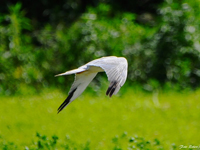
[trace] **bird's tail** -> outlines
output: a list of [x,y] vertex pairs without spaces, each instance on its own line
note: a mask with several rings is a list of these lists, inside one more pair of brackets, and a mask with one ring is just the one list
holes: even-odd
[[87,69],[79,68],[77,69],[71,70],[57,75],[55,75],[55,77],[60,76],[69,75],[83,72]]

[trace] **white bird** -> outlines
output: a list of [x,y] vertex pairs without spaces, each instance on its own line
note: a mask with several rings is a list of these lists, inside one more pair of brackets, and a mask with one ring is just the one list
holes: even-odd
[[107,90],[106,95],[112,96],[113,94],[117,94],[119,90],[124,83],[125,83],[127,76],[127,71],[128,65],[127,60],[123,57],[107,56],[109,57],[104,57],[91,61],[84,65],[76,69],[68,71],[67,72],[56,75],[57,76],[61,76],[66,75],[75,74],[75,79],[73,84],[68,94],[69,94],[65,101],[61,104],[57,111],[58,111],[58,113],[74,100],[82,93],[97,74],[99,72],[105,72],[107,75],[108,79],[110,82],[110,84]]

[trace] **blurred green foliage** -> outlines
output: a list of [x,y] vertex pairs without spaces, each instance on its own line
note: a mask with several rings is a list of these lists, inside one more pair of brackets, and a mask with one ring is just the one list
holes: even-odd
[[179,89],[186,88],[197,88],[200,84],[200,59],[199,26],[200,18],[198,13],[200,1],[181,1],[165,0],[157,9],[158,15],[146,14],[143,15],[143,23],[138,22],[139,15],[128,12],[116,11],[112,5],[103,3],[99,3],[97,7],[90,7],[83,13],[69,26],[61,21],[54,25],[46,23],[39,29],[34,26],[33,21],[26,17],[25,11],[21,9],[21,4],[17,3],[8,7],[9,13],[1,15],[0,22],[0,93],[8,95],[15,93],[23,93],[29,89],[28,92],[36,92],[45,87],[55,86],[60,82],[60,86],[64,89],[67,83],[72,82],[72,79],[66,80],[62,77],[54,79],[54,75],[76,67],[96,58],[109,55],[122,56],[126,57],[129,63],[128,85],[133,85],[133,82],[141,85],[146,90],[151,91],[156,88],[164,86],[171,89],[174,86]]
[[[90,150],[94,149],[90,146],[90,142],[86,142],[85,144],[77,144],[77,142],[72,140],[71,140],[69,136],[66,136],[65,142],[61,144],[56,141],[58,141],[58,137],[55,135],[54,135],[50,138],[49,139],[46,135],[42,135],[38,133],[36,135],[37,139],[38,137],[37,142],[33,142],[31,145],[27,146],[24,147],[25,150],[53,150],[57,149],[70,150]],[[121,143],[122,141],[125,146],[126,144],[126,149],[131,150],[136,150],[134,149],[143,150],[164,150],[163,146],[162,145],[158,139],[154,139],[153,141],[149,141],[142,137],[134,136],[136,137],[129,137],[127,136],[127,132],[124,132],[120,137],[118,136],[113,137],[111,141],[108,141],[114,144],[112,150],[123,150],[123,146],[122,148]],[[5,143],[0,143],[0,148],[4,150],[11,150],[9,149],[15,150],[20,149],[18,145],[17,147],[17,144],[12,142],[3,142]],[[175,150],[177,147],[174,143],[173,145],[172,143],[171,150]]]
[[187,2],[174,2],[170,0],[167,0],[159,10],[161,17],[160,19],[161,25],[158,31],[154,36],[154,39],[150,41],[150,44],[155,43],[151,48],[155,52],[154,58],[152,64],[152,69],[149,74],[149,77],[152,77],[163,83],[167,81],[179,84],[179,86],[183,88],[192,87],[198,87],[200,82],[200,65],[199,67],[200,59],[200,51],[199,38],[200,40],[199,33],[199,14],[197,14],[197,7],[192,7],[199,4],[199,1]]
[[64,23],[67,26],[69,26],[75,21],[86,11],[88,7],[97,7],[100,3],[105,3],[112,6],[112,13],[115,13],[117,11],[125,12],[129,12],[133,13],[140,14],[143,12],[149,12],[153,14],[156,14],[156,9],[161,2],[163,2],[163,0],[155,0],[151,1],[145,0],[136,0],[132,1],[128,0],[90,0],[85,1],[79,0],[61,0],[57,1],[53,0],[38,0],[34,1],[20,0],[1,0],[0,3],[0,13],[6,14],[9,12],[6,6],[13,5],[14,5],[18,2],[22,3],[22,9],[26,11],[26,16],[32,20],[32,23],[35,29],[42,29],[45,24],[49,23],[54,26],[55,26],[60,22]]

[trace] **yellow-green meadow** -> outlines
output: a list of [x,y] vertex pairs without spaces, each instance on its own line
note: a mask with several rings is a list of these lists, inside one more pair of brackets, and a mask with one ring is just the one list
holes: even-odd
[[111,98],[105,96],[102,91],[101,96],[93,95],[86,92],[76,100],[68,105],[63,111],[57,114],[57,109],[67,95],[57,90],[47,90],[38,95],[15,96],[6,97],[2,96],[0,102],[0,148],[6,149],[126,149],[130,148],[149,149],[175,149],[182,145],[187,146],[191,145],[198,146],[199,142],[200,126],[199,122],[200,110],[200,91],[176,93],[176,92],[158,92],[147,93],[136,91],[130,89],[121,95],[114,96]]

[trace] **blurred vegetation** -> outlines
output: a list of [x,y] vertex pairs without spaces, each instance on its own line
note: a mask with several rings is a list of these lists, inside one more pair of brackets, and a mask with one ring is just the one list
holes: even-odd
[[[129,71],[127,85],[139,84],[146,90],[151,91],[159,87],[182,89],[189,88],[197,88],[200,84],[200,52],[199,33],[200,15],[198,12],[200,6],[200,2],[196,0],[192,1],[167,0],[150,2],[146,1],[141,2],[137,1],[127,3],[127,9],[119,0],[115,3],[111,1],[89,1],[82,6],[82,1],[66,1],[66,5],[62,5],[58,4],[53,7],[53,3],[44,1],[39,2],[46,6],[46,10],[40,9],[43,5],[35,12],[36,5],[28,5],[23,0],[21,3],[1,2],[9,7],[1,7],[0,26],[0,93],[8,95],[15,93],[33,92],[37,92],[46,87],[55,87],[57,84],[64,89],[67,83],[73,79],[54,78],[55,74],[63,72],[70,69],[73,69],[96,58],[112,55],[126,57],[129,63]],[[43,11],[42,15],[38,14]]]
[[[57,149],[70,150],[90,150],[94,149],[90,146],[90,142],[86,142],[85,144],[77,144],[77,142],[72,140],[71,140],[69,136],[66,136],[64,143],[61,144],[57,142],[59,138],[55,135],[54,135],[50,138],[49,138],[45,135],[40,135],[38,132],[36,135],[37,139],[38,137],[37,141],[32,143],[31,145],[23,147],[23,149],[28,150],[53,150]],[[122,150],[121,142],[123,142],[126,148],[126,149],[131,150],[137,149],[140,150],[151,150],[149,149],[158,150],[164,150],[164,149],[162,145],[158,139],[154,139],[153,141],[149,141],[145,139],[142,137],[134,136],[136,137],[129,137],[127,136],[127,132],[124,132],[120,137],[118,136],[113,137],[111,141],[108,142],[113,143],[114,146],[113,146],[112,150]],[[11,150],[16,150],[21,148],[21,146],[19,146],[15,143],[11,142],[2,142],[4,143],[0,143],[0,148],[4,150],[8,150],[13,149]],[[170,148],[172,149],[170,150],[174,150],[178,147],[173,143]]]
[[199,122],[200,110],[200,89],[193,92],[159,92],[145,93],[140,90],[133,90],[129,88],[124,95],[116,96],[111,99],[102,93],[106,90],[100,90],[102,96],[91,96],[91,93],[85,93],[70,104],[58,115],[56,110],[66,97],[68,93],[53,89],[46,89],[43,93],[32,95],[2,96],[0,102],[0,149],[7,150],[24,150],[22,149],[31,150],[40,149],[49,150],[62,149],[71,150],[84,150],[88,149],[95,150],[136,150],[176,150],[180,149],[180,145],[184,145],[189,147],[189,145],[199,146],[199,142],[200,126]]

